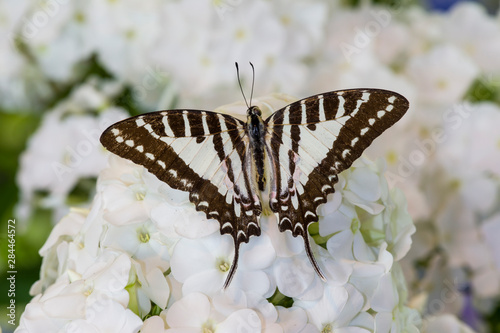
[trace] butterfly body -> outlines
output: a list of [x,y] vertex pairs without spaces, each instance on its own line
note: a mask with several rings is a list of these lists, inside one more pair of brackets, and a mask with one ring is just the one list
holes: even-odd
[[310,224],[319,220],[316,210],[319,205],[326,202],[328,194],[334,192],[334,185],[338,180],[338,174],[350,166],[373,140],[402,117],[409,107],[408,101],[402,96],[394,92],[377,89],[351,89],[324,93],[297,101],[275,112],[264,120],[258,107],[252,105],[247,109],[247,123],[227,115],[208,111],[192,110],[172,110],[155,112],[126,119],[109,127],[101,136],[101,142],[108,150],[143,166],[173,188],[189,192],[189,198],[198,211],[203,211],[207,217],[219,220],[221,234],[231,234],[235,244],[235,256],[224,286],[228,286],[236,270],[240,243],[248,243],[250,236],[259,236],[261,232],[259,221],[263,208],[267,207],[276,214],[280,231],[289,230],[293,236],[302,236],[308,257],[319,276],[324,277],[312,254],[307,229]]
[[247,109],[247,132],[250,142],[251,155],[253,158],[253,165],[255,165],[256,170],[255,174],[258,188],[261,192],[265,190],[265,160],[266,158],[265,143],[264,139],[266,132],[261,110],[257,106],[253,106]]

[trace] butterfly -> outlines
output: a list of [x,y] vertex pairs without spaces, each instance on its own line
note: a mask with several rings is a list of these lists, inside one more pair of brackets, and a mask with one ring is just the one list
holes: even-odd
[[333,193],[338,174],[349,167],[376,138],[400,119],[410,106],[408,100],[396,92],[379,89],[350,89],[323,93],[299,100],[275,112],[266,119],[262,119],[262,111],[256,106],[248,106],[246,122],[226,114],[207,111],[178,109],[148,113],[126,119],[111,126],[104,131],[100,139],[103,146],[113,153],[143,166],[159,179],[175,189],[189,192],[189,199],[195,206],[196,210],[204,212],[208,218],[217,220],[220,224],[220,234],[231,234],[234,241],[235,255],[224,285],[228,287],[236,271],[240,244],[248,242],[250,237],[261,235],[260,216],[266,207],[276,214],[280,232],[289,230],[294,237],[302,236],[307,255],[316,273],[325,281],[324,276],[312,253],[307,227],[318,220],[317,207],[327,201],[328,194]]

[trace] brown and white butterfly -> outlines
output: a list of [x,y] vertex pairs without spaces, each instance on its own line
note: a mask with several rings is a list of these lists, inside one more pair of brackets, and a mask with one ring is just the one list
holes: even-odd
[[[374,139],[400,119],[408,109],[409,103],[404,97],[394,92],[380,89],[351,89],[323,93],[297,101],[277,111],[264,120],[258,107],[252,106],[248,107],[246,123],[229,115],[199,110],[172,110],[153,112],[126,119],[111,126],[105,130],[100,139],[103,145],[110,151],[145,167],[159,179],[173,188],[189,192],[189,198],[198,211],[203,211],[207,217],[219,221],[221,234],[230,234],[234,240],[236,254],[223,288],[229,285],[237,267],[239,244],[249,242],[250,236],[259,236],[261,232],[259,221],[262,210],[267,207],[277,215],[280,232],[289,230],[295,237],[299,235],[303,237],[308,257],[318,275],[324,277],[311,251],[308,235],[308,226],[318,220],[317,207],[326,202],[327,195],[334,192],[334,185],[338,180],[338,174],[350,166],[371,143]],[[263,192],[269,199],[263,202]]]

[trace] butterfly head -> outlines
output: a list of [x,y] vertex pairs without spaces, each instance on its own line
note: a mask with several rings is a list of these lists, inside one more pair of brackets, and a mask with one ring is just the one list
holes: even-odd
[[257,116],[261,117],[262,113],[259,107],[255,106],[250,106],[247,111],[247,115],[248,117]]

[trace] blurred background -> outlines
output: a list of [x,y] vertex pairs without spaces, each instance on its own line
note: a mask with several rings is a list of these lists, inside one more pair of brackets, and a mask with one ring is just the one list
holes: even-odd
[[105,153],[98,140],[101,132],[114,122],[140,113],[178,107],[210,110],[242,99],[233,62],[239,61],[244,92],[249,92],[251,79],[250,60],[255,66],[255,96],[281,92],[299,98],[327,91],[349,88],[369,87],[394,90],[408,97],[411,105],[409,114],[366,152],[372,158],[386,158],[388,182],[406,192],[410,212],[417,226],[413,247],[404,262],[411,303],[425,315],[447,313],[454,314],[478,332],[500,332],[500,247],[496,239],[500,232],[500,21],[498,0],[467,1],[445,0],[420,0],[255,1],[243,0],[185,1],[135,0],[70,2],[61,0],[33,1],[1,0],[0,6],[0,218],[1,251],[0,257],[1,323],[5,333],[13,328],[6,323],[7,292],[8,220],[15,220],[16,301],[18,317],[29,300],[29,287],[38,280],[41,262],[38,253],[53,226],[72,208],[88,207],[93,196],[96,178],[106,163]]

